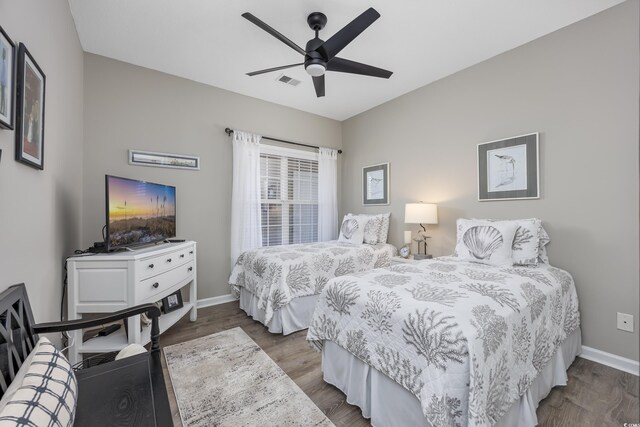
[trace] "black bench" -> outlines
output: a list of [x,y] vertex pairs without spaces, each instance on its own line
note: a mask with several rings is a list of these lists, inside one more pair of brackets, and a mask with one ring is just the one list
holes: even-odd
[[121,320],[144,313],[152,319],[151,334],[151,346],[149,352],[87,368],[76,370],[76,376],[78,383],[78,399],[74,426],[173,426],[169,404],[162,370],[158,319],[160,315],[160,309],[152,304],[144,304],[95,319],[35,324],[24,284],[12,286],[0,294],[0,387],[3,395],[22,364],[37,343],[39,333],[56,333],[93,327]]

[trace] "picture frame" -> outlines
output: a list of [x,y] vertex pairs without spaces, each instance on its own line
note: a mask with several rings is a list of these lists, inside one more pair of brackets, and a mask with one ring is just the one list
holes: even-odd
[[15,44],[0,25],[0,128],[4,129],[13,130],[14,126],[15,86],[15,61],[16,53]]
[[380,205],[389,205],[389,163],[382,163],[370,166],[363,167],[362,181],[363,195],[363,205],[367,206]]
[[478,160],[478,201],[484,201],[535,199],[539,199],[540,195],[539,170],[539,132],[522,135],[478,144],[477,150]]
[[24,44],[20,43],[18,49],[17,69],[16,118],[16,160],[39,170],[44,170],[44,138],[45,108],[46,76]]
[[180,290],[175,292],[162,299],[162,310],[165,314],[179,309],[183,307],[183,301],[182,296]]
[[174,154],[136,150],[130,149],[128,154],[129,164],[139,166],[161,167],[168,168],[196,170],[200,170],[200,158],[196,156]]

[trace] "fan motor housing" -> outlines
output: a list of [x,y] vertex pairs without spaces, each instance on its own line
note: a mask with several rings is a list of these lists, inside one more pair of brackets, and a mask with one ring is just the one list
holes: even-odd
[[327,16],[320,12],[313,12],[308,16],[307,21],[310,28],[315,31],[319,31],[323,29],[327,22]]

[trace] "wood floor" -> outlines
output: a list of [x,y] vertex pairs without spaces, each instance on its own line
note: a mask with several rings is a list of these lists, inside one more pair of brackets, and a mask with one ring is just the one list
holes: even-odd
[[[324,382],[322,378],[320,354],[310,348],[305,339],[306,331],[302,331],[286,336],[270,334],[264,326],[248,317],[238,306],[237,301],[198,310],[198,322],[190,323],[187,316],[160,336],[161,346],[168,346],[239,326],[274,360],[330,419],[337,427],[344,426],[355,427],[371,425],[362,415],[359,408],[346,403],[344,395],[336,388]],[[626,423],[640,423],[639,382],[638,377],[578,357],[569,370],[569,382],[567,386],[554,388],[548,397],[541,402],[537,412],[541,426],[614,426],[621,427]],[[165,367],[165,374],[175,426],[181,426],[175,399]]]

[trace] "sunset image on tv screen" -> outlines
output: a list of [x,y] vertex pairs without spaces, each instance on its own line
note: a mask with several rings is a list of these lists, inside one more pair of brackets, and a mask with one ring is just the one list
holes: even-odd
[[113,247],[147,243],[151,243],[176,236],[176,192],[174,187],[115,177],[107,175],[108,230],[109,246]]

